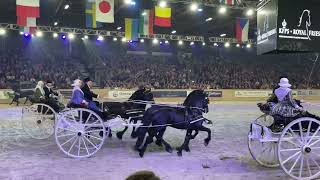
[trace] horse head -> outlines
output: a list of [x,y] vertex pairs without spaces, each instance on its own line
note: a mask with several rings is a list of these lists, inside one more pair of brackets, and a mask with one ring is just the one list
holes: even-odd
[[209,111],[209,101],[208,94],[206,93],[202,90],[194,90],[194,91],[190,93],[184,102],[183,105],[190,108],[195,111],[201,111],[201,113],[208,113]]

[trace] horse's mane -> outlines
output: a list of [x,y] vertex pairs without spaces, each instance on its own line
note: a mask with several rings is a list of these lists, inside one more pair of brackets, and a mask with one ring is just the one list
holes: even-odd
[[193,91],[188,95],[183,104],[185,106],[192,106],[195,102],[196,101],[200,100],[199,99],[199,98],[204,97],[205,94],[203,90],[195,90]]

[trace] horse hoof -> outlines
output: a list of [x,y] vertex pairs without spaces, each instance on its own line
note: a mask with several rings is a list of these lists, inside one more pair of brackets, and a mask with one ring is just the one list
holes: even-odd
[[204,145],[207,146],[208,146],[208,145],[210,141],[209,139],[205,139],[204,141]]
[[112,133],[110,132],[108,136],[110,138],[112,138]]
[[172,153],[173,152],[172,148],[168,147],[167,149],[166,147],[166,151],[169,153]]
[[144,152],[142,150],[138,149],[139,153],[139,155],[142,159],[144,155]]
[[156,140],[155,144],[161,147],[162,147],[162,143],[161,140]]
[[188,147],[186,147],[185,150],[186,152],[190,152],[190,148]]
[[180,157],[182,157],[182,152],[179,152],[178,150],[177,155]]
[[118,131],[118,133],[116,133],[117,138],[121,140],[122,140],[123,136],[120,131],[119,133]]

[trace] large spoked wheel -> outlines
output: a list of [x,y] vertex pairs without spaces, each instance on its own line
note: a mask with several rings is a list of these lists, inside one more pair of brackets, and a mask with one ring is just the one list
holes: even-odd
[[251,137],[251,133],[249,131],[248,138],[248,148],[251,155],[259,164],[265,167],[273,168],[279,166],[279,163],[277,155],[277,142],[262,142],[258,139],[254,138]]
[[56,112],[49,106],[45,104],[33,104],[32,106],[26,107],[22,109],[22,118],[21,120],[22,126],[25,132],[30,136],[35,139],[46,139],[53,135],[54,131],[54,127],[56,115]]
[[74,109],[65,112],[59,115],[55,128],[55,136],[56,142],[61,151],[67,155],[71,157],[78,158],[82,158],[89,157],[95,154],[102,146],[104,142],[106,137],[110,131],[110,128],[106,128],[101,118],[97,114],[90,110],[86,109],[78,108],[80,109]]
[[311,118],[300,118],[287,125],[283,131],[279,140],[278,147],[278,155],[280,164],[285,173],[293,178],[301,180],[312,179],[319,177],[320,173],[320,123],[319,121]]

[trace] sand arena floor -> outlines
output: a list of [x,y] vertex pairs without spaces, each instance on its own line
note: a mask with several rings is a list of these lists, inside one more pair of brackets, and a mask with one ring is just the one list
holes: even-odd
[[[102,149],[91,158],[83,159],[77,159],[69,158],[60,151],[56,145],[53,137],[45,140],[35,140],[27,136],[21,126],[21,107],[1,107],[0,112],[0,179],[25,180],[58,180],[62,179],[75,180],[85,179],[104,180],[122,180],[129,175],[140,170],[151,170],[164,180],[209,180],[216,179],[221,180],[244,179],[263,179],[267,180],[278,179],[289,179],[287,175],[279,168],[265,168],[258,165],[252,158],[249,153],[247,146],[247,134],[249,130],[250,122],[261,114],[254,103],[218,103],[210,106],[210,111],[206,116],[214,122],[213,126],[210,126],[213,132],[212,140],[207,147],[204,146],[203,141],[207,134],[200,132],[196,139],[191,141],[190,145],[191,153],[184,152],[183,157],[178,157],[175,151],[171,154],[167,153],[163,148],[159,147],[154,144],[150,145],[145,154],[144,158],[140,158],[137,152],[133,151],[134,140],[130,138],[128,132],[122,141],[118,140],[115,136],[111,139],[107,139]],[[181,145],[186,131],[169,128],[165,135],[165,139],[174,147]],[[319,115],[320,111],[320,107],[306,106],[307,109]]]

